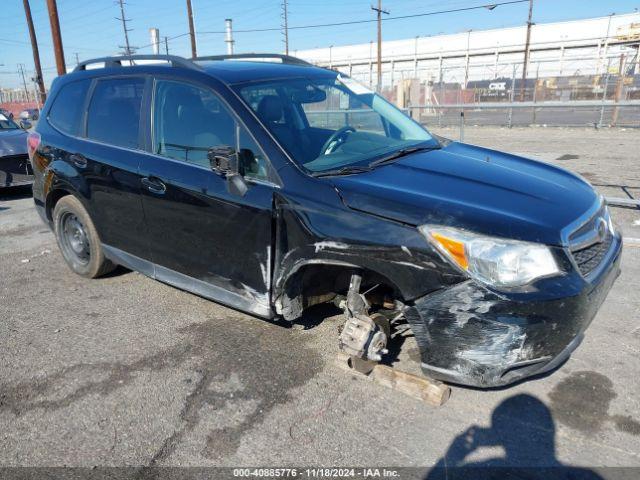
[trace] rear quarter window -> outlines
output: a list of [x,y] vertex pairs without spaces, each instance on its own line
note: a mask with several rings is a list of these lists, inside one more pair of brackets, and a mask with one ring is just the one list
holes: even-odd
[[49,123],[61,132],[71,135],[78,136],[82,133],[83,110],[87,92],[91,83],[91,79],[86,79],[68,83],[62,86],[55,98],[49,112],[48,117]]
[[133,78],[121,78],[98,81],[94,89],[88,110],[87,127],[87,137],[105,143],[130,148],[139,148],[139,127],[141,106],[145,82],[144,78],[135,77]]

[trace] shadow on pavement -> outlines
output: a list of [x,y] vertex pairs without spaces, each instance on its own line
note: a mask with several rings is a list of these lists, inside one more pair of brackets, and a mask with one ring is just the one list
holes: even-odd
[[[522,479],[553,479],[597,480],[603,478],[592,470],[564,465],[555,456],[555,425],[552,414],[548,407],[536,397],[526,394],[518,394],[505,400],[493,410],[491,427],[487,428],[474,425],[456,437],[445,454],[427,474],[426,480],[457,479],[502,479],[507,478]],[[498,447],[505,452],[500,455],[478,460],[469,459],[482,449]]]

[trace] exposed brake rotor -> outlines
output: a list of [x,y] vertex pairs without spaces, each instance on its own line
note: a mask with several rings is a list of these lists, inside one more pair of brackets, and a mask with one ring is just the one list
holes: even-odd
[[363,373],[369,373],[387,351],[386,347],[390,334],[390,322],[385,316],[377,313],[369,315],[369,304],[364,295],[359,293],[361,279],[360,275],[353,275],[346,301],[343,307],[347,318],[339,338],[340,342],[340,348],[351,357],[351,363],[353,368]]

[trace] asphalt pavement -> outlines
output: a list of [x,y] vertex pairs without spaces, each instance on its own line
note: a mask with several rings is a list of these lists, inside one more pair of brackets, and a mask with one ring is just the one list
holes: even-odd
[[[458,465],[539,467],[565,465],[585,468],[607,479],[617,472],[610,467],[637,467],[624,473],[640,474],[640,209],[613,208],[613,215],[627,239],[622,262],[622,273],[586,335],[585,341],[566,364],[550,375],[503,389],[482,390],[454,387],[450,401],[438,409],[335,367],[340,317],[333,308],[314,308],[300,324],[273,323],[260,320],[121,268],[104,278],[89,281],[73,274],[64,264],[52,234],[36,214],[28,188],[0,192],[0,466],[181,466],[416,467],[425,474],[435,465],[446,471]],[[521,153],[580,172],[606,194],[640,196],[640,136],[637,131],[578,129],[466,129],[466,141]],[[396,367],[411,371],[417,368],[415,346],[409,338]],[[438,132],[455,137],[455,129]]]

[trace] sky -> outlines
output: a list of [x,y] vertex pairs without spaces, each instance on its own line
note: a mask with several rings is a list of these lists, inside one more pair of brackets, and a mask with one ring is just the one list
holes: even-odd
[[[242,33],[238,31],[265,28],[278,28],[282,23],[282,0],[192,0],[199,56],[227,53],[223,33],[225,18],[233,18],[235,52],[284,52],[283,36],[280,31]],[[125,43],[117,0],[57,0],[65,56],[68,68],[76,64],[76,54],[80,60],[116,54]],[[391,40],[448,33],[523,25],[527,19],[528,3],[499,6],[493,10],[481,9],[383,22],[383,38]],[[151,53],[149,27],[159,28],[161,37],[169,37],[169,53],[190,57],[186,0],[126,0],[125,9],[131,45],[139,47],[138,53]],[[33,71],[33,60],[22,0],[0,0],[0,87],[17,87],[22,84],[17,72],[19,62],[23,64],[30,78]],[[288,0],[289,27],[376,18],[371,6],[376,0]],[[541,23],[604,16],[614,13],[628,13],[640,9],[640,0],[535,0],[533,22]],[[289,32],[289,52],[310,48],[365,43],[376,39],[376,23],[306,29],[294,29]],[[391,17],[409,15],[495,3],[503,0],[383,0],[383,8],[389,11]],[[29,0],[37,34],[45,81],[48,85],[56,73],[46,0]]]

